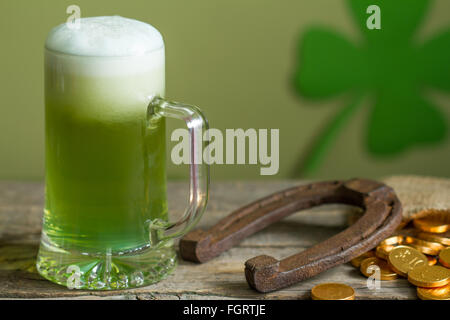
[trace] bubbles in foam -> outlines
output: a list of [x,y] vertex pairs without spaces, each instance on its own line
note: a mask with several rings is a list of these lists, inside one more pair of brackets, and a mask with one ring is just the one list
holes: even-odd
[[88,56],[132,56],[143,55],[164,46],[162,37],[158,30],[152,26],[143,22],[118,16],[104,16],[102,17],[95,17],[81,18],[80,28],[76,29],[70,28],[64,23],[51,30],[46,41],[46,48],[50,50],[73,55]]

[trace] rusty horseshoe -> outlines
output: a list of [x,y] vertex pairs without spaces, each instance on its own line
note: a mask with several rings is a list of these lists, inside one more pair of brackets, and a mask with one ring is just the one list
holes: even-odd
[[329,181],[297,186],[268,196],[236,210],[206,231],[198,229],[188,233],[180,241],[180,252],[183,259],[202,263],[207,261],[236,245],[246,237],[295,212],[323,204],[337,203],[354,205],[362,208],[365,212],[356,222],[345,230],[310,248],[281,260],[265,255],[255,257],[245,262],[245,274],[248,284],[257,291],[268,292],[283,288],[314,276],[328,269],[348,261],[373,248],[381,241],[392,233],[400,223],[402,219],[402,206],[393,189],[379,182],[363,179],[352,179],[345,181]]

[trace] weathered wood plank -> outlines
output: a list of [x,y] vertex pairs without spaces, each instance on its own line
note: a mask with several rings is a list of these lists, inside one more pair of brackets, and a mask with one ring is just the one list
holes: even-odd
[[[34,266],[39,241],[44,190],[42,183],[0,182],[0,298],[8,299],[23,298],[68,299],[211,299],[308,299],[311,288],[316,284],[335,281],[346,283],[354,287],[359,299],[416,299],[415,288],[404,279],[382,282],[381,290],[375,292],[366,288],[366,278],[349,265],[342,265],[301,283],[277,292],[265,294],[258,293],[249,288],[244,277],[244,262],[251,257],[262,254],[267,254],[280,258],[293,254],[331,236],[344,228],[349,214],[357,212],[354,208],[343,206],[326,206],[301,212],[275,224],[245,240],[241,244],[213,260],[201,265],[181,260],[176,271],[165,280],[151,286],[123,291],[88,291],[70,290],[52,283],[40,277],[37,273]],[[275,191],[300,183],[293,180],[267,183],[256,182],[236,183],[226,182],[213,184],[208,211],[198,226],[207,228],[212,225],[219,219],[238,207]],[[187,187],[184,183],[169,183],[170,211],[181,213],[186,202]]]

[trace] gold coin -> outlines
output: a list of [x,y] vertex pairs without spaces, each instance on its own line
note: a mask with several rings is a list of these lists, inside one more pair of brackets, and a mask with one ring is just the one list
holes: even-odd
[[444,267],[440,266],[428,266],[415,268],[408,273],[408,281],[414,285],[419,287],[423,287],[432,288],[444,286],[450,283],[450,270]]
[[325,283],[314,286],[311,291],[311,296],[313,300],[355,300],[355,292],[353,288],[347,285],[339,283]]
[[376,257],[372,257],[364,260],[361,264],[360,270],[363,275],[367,277],[368,277],[372,276],[375,271],[373,269],[369,271],[369,267],[374,266],[378,266],[380,270],[380,280],[393,280],[397,278],[398,276],[389,266],[386,261],[383,260]]
[[450,245],[450,231],[447,231],[447,232],[439,234],[423,232],[421,232],[417,234],[417,238],[428,241],[439,243],[445,245]]
[[426,256],[428,260],[428,265],[431,266],[436,264],[437,262],[437,260],[435,256]]
[[427,210],[420,213],[428,215],[422,218],[414,219],[413,222],[414,226],[419,229],[426,232],[439,233],[443,233],[450,230],[450,210]]
[[418,287],[417,290],[417,294],[420,299],[425,300],[450,300],[450,283],[445,286],[436,288],[424,288]]
[[387,260],[389,253],[395,246],[391,245],[380,245],[378,246],[377,246],[375,255],[379,258],[385,260]]
[[389,237],[384,240],[379,244],[380,246],[387,245],[397,245],[402,243],[404,239],[405,238],[401,235],[397,235]]
[[403,246],[398,246],[391,250],[388,257],[388,261],[389,265],[393,271],[402,276],[406,277],[409,271],[413,270],[414,268],[427,265],[428,261],[425,255],[417,250],[411,247],[401,245]]
[[439,262],[444,266],[447,268],[450,268],[450,247],[443,250],[439,253]]
[[364,253],[356,258],[352,259],[350,262],[354,267],[359,268],[360,268],[361,262],[366,259],[370,257],[374,257],[375,255],[376,254],[372,251],[367,251],[369,252]]
[[439,243],[428,241],[424,240],[409,236],[408,235],[405,239],[405,243],[409,244],[407,245],[414,244],[432,249],[433,250],[439,251],[445,248],[445,246]]
[[440,250],[438,250],[428,247],[419,244],[413,243],[411,243],[407,245],[413,248],[414,248],[422,253],[429,255],[438,255]]

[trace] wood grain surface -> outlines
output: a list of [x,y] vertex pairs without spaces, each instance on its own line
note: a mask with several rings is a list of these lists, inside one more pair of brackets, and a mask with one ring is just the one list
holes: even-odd
[[[313,278],[279,291],[265,294],[259,293],[248,287],[244,274],[244,262],[257,255],[266,254],[280,259],[309,247],[335,234],[344,229],[350,216],[357,214],[359,209],[341,205],[329,205],[299,212],[290,217],[278,222],[248,238],[224,254],[204,264],[197,264],[179,259],[179,264],[175,272],[166,279],[156,284],[140,288],[121,291],[89,291],[71,290],[45,280],[37,273],[34,265],[39,242],[44,194],[43,184],[35,182],[0,182],[0,299],[18,299],[22,298],[43,299],[213,299],[310,299],[310,289],[317,284],[327,282],[342,282],[355,288],[357,299],[417,299],[414,287],[404,279],[389,281],[382,281],[380,290],[374,291],[367,288],[366,279],[359,271],[348,264],[340,265]],[[238,207],[271,193],[285,188],[304,183],[300,181],[280,181],[276,182],[215,182],[211,189],[211,196],[207,211],[198,227],[210,227],[223,217]],[[172,182],[168,184],[169,206],[174,219],[183,209],[186,202],[188,189],[184,183]]]

